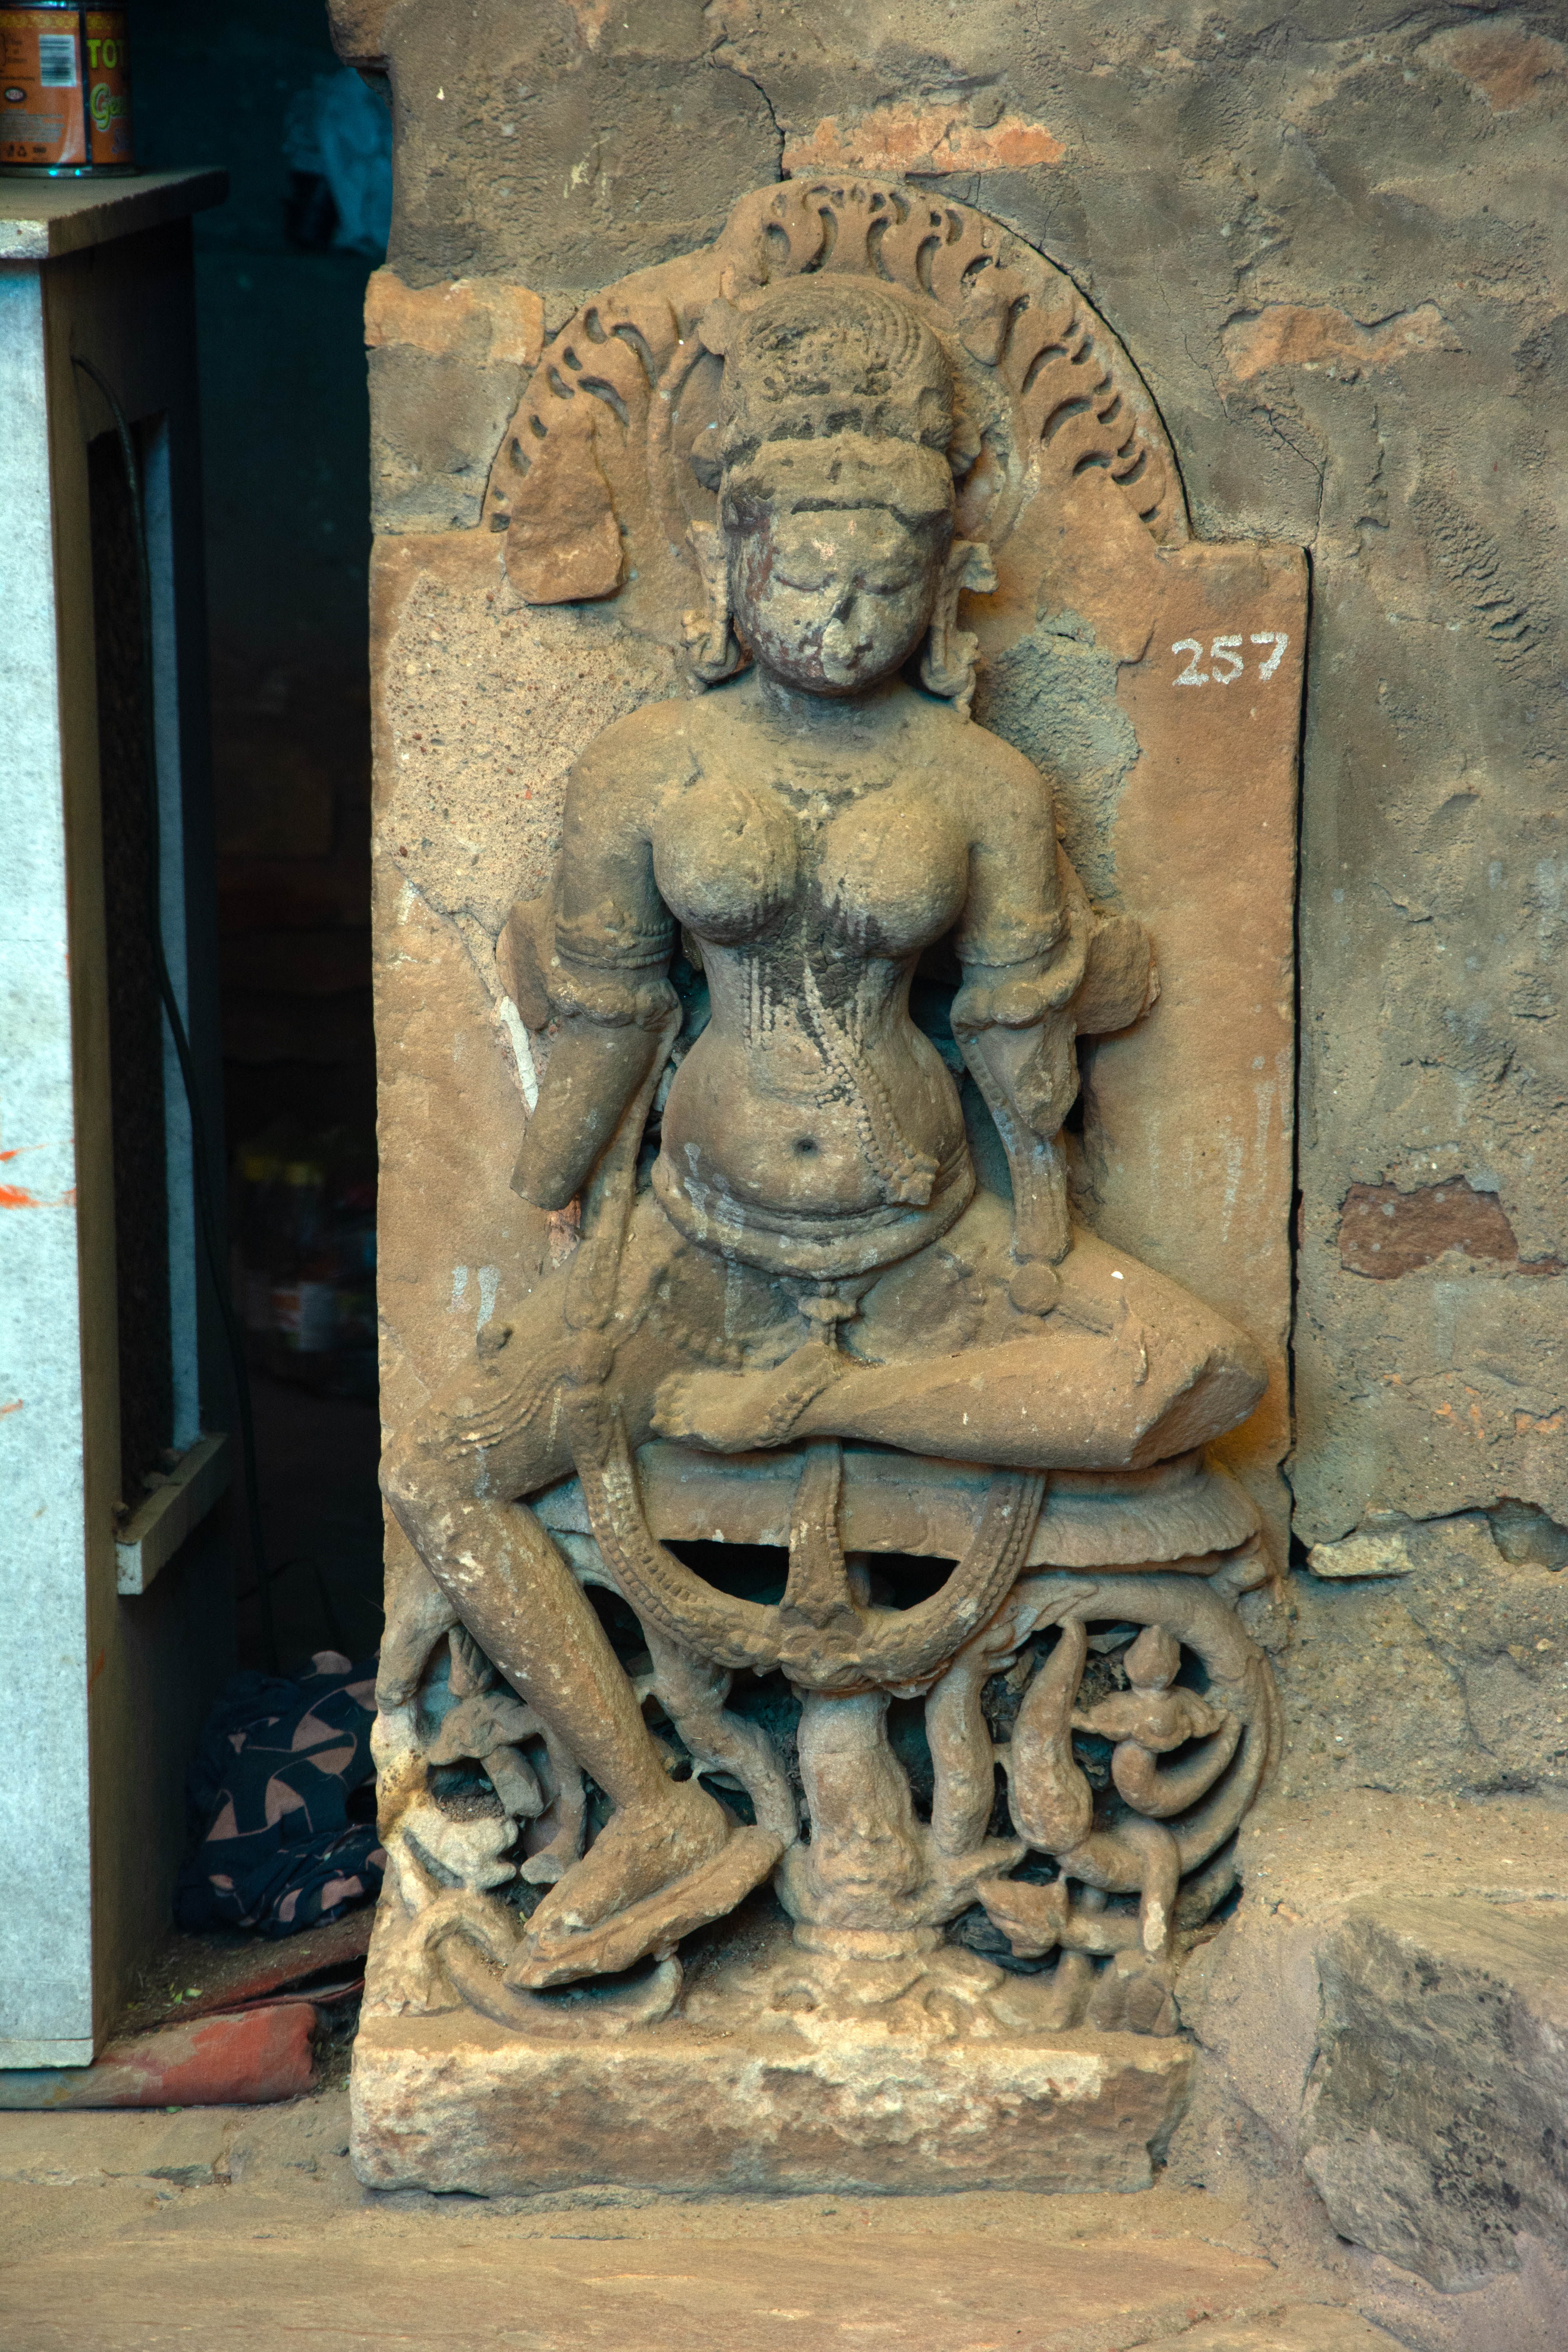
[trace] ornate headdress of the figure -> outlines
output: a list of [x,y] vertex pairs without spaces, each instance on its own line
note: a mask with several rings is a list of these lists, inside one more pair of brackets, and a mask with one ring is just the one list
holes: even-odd
[[[880,507],[911,528],[936,523],[953,512],[954,483],[973,464],[980,441],[957,398],[954,370],[938,335],[900,296],[868,281],[813,276],[777,284],[748,312],[726,351],[718,476],[720,530],[725,535],[754,528],[766,514]],[[955,632],[954,614],[959,590],[995,584],[985,551],[961,541],[949,555],[922,667],[922,678],[933,690],[966,703],[973,683],[973,641]],[[712,608],[693,660],[700,675],[713,680],[738,667],[742,656],[730,633],[720,537],[693,533]]]
[[[893,181],[837,176],[773,184],[741,199],[715,244],[595,293],[549,342],[508,425],[486,493],[485,521],[505,536],[509,587],[533,606],[619,597],[629,625],[674,649],[684,626],[699,676],[715,680],[741,664],[724,610],[722,539],[715,500],[728,461],[739,476],[760,454],[793,440],[847,457],[852,435],[868,445],[864,469],[840,462],[835,492],[886,490],[894,507],[942,486],[942,472],[914,453],[948,460],[961,539],[984,545],[945,586],[983,589],[992,555],[1007,566],[1020,609],[1033,599],[1045,538],[1014,533],[1026,509],[1040,497],[1082,504],[1085,469],[1099,472],[1158,545],[1182,544],[1189,535],[1178,474],[1153,403],[1115,337],[1064,272],[983,214]],[[955,643],[928,671],[928,683],[961,698],[969,669]],[[689,550],[701,567],[709,610],[689,616]],[[894,485],[876,483],[869,449],[901,463]],[[788,474],[755,479],[779,496],[805,467],[799,449]]]

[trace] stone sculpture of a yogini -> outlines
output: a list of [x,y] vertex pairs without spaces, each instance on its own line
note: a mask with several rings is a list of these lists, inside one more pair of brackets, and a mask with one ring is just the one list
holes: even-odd
[[[1249,1414],[1266,1378],[1253,1343],[1195,1298],[1074,1220],[1061,1131],[1078,1094],[1077,1033],[1136,1020],[1155,992],[1142,936],[1096,913],[1059,845],[1050,785],[1028,759],[970,717],[974,649],[957,608],[992,584],[991,558],[955,520],[980,442],[954,348],[920,294],[872,277],[819,271],[763,283],[731,308],[707,470],[716,504],[691,532],[707,603],[690,625],[698,692],[637,709],[592,740],[572,772],[554,892],[519,918],[514,951],[553,1033],[512,1181],[542,1211],[582,1203],[582,1242],[391,1444],[384,1486],[428,1577],[384,1668],[384,1701],[408,1709],[434,1648],[450,1649],[444,1743],[383,1758],[408,1907],[434,1918],[494,2015],[547,2010],[552,1990],[669,1955],[769,1878],[822,1970],[938,1951],[949,1922],[968,1920],[974,1972],[1057,1954],[1056,2014],[1169,2031],[1173,1940],[1232,1884],[1225,1847],[1266,1766],[1274,1726],[1267,1668],[1208,1570],[1246,1554],[1256,1516],[1200,1451]],[[774,1492],[769,1465],[788,1466],[788,1570],[782,1591],[726,1590],[660,1538],[649,1485],[656,1468]],[[453,1866],[417,1826],[434,1759],[465,1754],[485,1764],[503,1812],[477,1867]],[[909,1581],[913,1542],[845,1544],[851,1490],[868,1529],[877,1493],[941,1492],[968,1512],[948,1570]],[[1088,1555],[1039,1548],[1051,1511],[1113,1530]],[[889,1707],[919,1702],[928,1768],[889,1745]],[[594,1585],[634,1612],[647,1655],[616,1654]],[[788,1718],[740,1706],[745,1678],[784,1677]],[[563,1533],[539,1500],[575,1480],[585,1532]]]

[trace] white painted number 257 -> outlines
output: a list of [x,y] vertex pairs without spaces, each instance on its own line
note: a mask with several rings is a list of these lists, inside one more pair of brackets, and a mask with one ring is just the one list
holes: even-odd
[[[1173,654],[1189,656],[1186,664],[1173,681],[1176,686],[1199,687],[1211,681],[1225,686],[1234,682],[1243,675],[1246,664],[1240,650],[1244,640],[1239,634],[1215,635],[1207,651],[1213,668],[1205,673],[1195,666],[1204,658],[1204,646],[1198,639],[1183,639],[1171,646]],[[1279,667],[1289,641],[1287,633],[1267,632],[1251,635],[1251,645],[1273,648],[1258,664],[1259,681],[1270,679]]]

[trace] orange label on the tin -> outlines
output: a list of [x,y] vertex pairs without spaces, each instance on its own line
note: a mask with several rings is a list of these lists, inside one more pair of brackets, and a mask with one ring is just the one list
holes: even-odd
[[125,10],[22,7],[0,8],[0,163],[38,167],[130,163],[132,157]]

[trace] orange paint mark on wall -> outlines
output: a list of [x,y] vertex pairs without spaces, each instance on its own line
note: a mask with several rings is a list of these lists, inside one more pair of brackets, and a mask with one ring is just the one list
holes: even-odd
[[1500,22],[1456,26],[1430,39],[1420,53],[1423,62],[1431,59],[1463,77],[1483,94],[1493,111],[1510,111],[1548,93],[1540,87],[1546,79],[1560,78],[1568,63],[1568,54],[1560,42],[1533,34],[1516,17]]
[[0,1406],[0,1418],[5,1418],[23,1408],[24,1400],[18,1397],[11,1402]]
[[451,280],[424,289],[408,288],[394,271],[384,267],[371,275],[365,296],[365,341],[368,347],[410,346],[437,356],[454,355],[479,364],[533,365],[539,359],[543,341],[544,312],[542,297],[527,289],[484,280]]
[[[0,1209],[46,1208],[76,1205],[77,1189],[74,1185],[52,1200],[41,1198],[22,1186],[0,1183]],[[7,1161],[25,1152],[50,1148],[45,1144],[14,1147],[0,1152],[0,1161]]]

